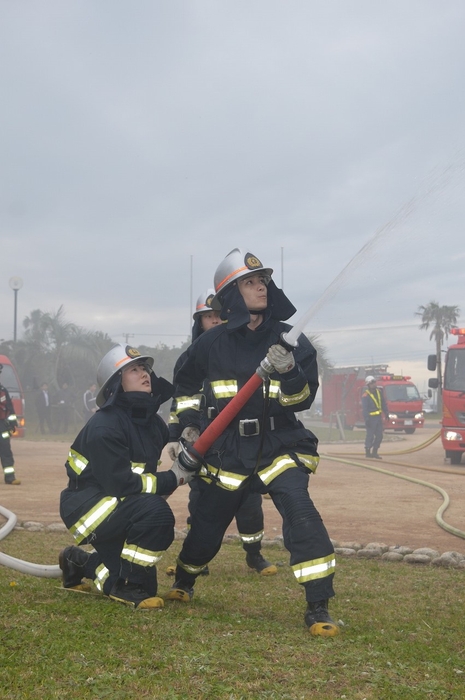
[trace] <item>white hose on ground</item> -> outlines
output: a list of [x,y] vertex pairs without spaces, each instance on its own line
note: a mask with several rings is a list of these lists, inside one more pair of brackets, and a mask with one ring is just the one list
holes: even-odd
[[330,460],[364,468],[397,478],[403,479],[432,489],[439,493],[443,499],[443,503],[437,511],[435,519],[437,523],[441,528],[458,537],[465,539],[465,532],[458,529],[448,524],[443,520],[442,515],[447,509],[450,503],[449,497],[446,491],[437,485],[425,481],[373,466],[346,459],[337,458],[333,456],[324,455],[325,458]]
[[[13,569],[22,573],[38,577],[51,578],[61,578],[62,573],[58,565],[41,565],[21,560],[0,552],[0,565]],[[4,539],[15,527],[17,520],[16,515],[4,507],[0,506],[0,514],[4,516],[7,520],[6,524],[0,528],[0,540]]]

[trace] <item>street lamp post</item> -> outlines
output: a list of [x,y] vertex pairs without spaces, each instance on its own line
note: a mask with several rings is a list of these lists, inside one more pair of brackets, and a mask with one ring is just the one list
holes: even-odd
[[15,276],[15,277],[10,278],[9,283],[10,287],[14,292],[14,341],[16,344],[17,336],[17,295],[19,290],[23,285],[23,280],[19,277]]

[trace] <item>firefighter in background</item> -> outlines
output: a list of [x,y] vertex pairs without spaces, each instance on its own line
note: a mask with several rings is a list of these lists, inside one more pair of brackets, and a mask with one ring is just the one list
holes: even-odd
[[383,438],[383,414],[388,417],[388,409],[383,394],[376,386],[376,381],[374,377],[370,375],[365,378],[366,387],[362,396],[362,407],[366,430],[365,449],[365,454],[367,458],[381,459],[383,458],[377,453]]
[[80,591],[90,591],[90,586],[82,578],[91,579],[102,593],[114,600],[135,608],[148,610],[163,607],[163,599],[157,596],[157,562],[174,539],[174,516],[165,498],[182,483],[187,483],[192,474],[185,476],[175,463],[170,471],[156,473],[161,452],[168,439],[168,428],[157,412],[160,405],[172,396],[173,385],[152,373],[153,358],[141,355],[138,350],[129,346],[118,345],[106,354],[99,365],[97,378],[100,389],[96,401],[100,408],[82,429],[71,447],[66,465],[69,482],[60,499],[60,515],[78,544],[91,544],[96,551],[90,553],[77,546],[68,546],[59,554],[59,564],[63,574],[63,587]]
[[[9,393],[6,387],[1,384],[1,376],[0,379],[0,459],[3,470],[5,484],[12,485],[20,485],[21,481],[16,478],[15,474],[13,453],[12,453],[10,436],[14,433],[18,424],[12,401]],[[0,376],[4,365],[0,363]]]
[[190,602],[197,576],[220,549],[225,531],[250,492],[269,493],[283,520],[284,543],[290,554],[290,563],[297,582],[303,586],[307,603],[304,620],[312,635],[333,636],[340,631],[328,612],[328,599],[334,595],[333,584],[335,561],[333,546],[319,514],[310,498],[308,490],[309,474],[315,471],[318,465],[317,438],[295,417],[295,411],[307,410],[313,402],[318,386],[318,373],[315,349],[304,335],[300,335],[298,347],[291,352],[279,344],[282,333],[291,327],[282,322],[294,314],[295,308],[271,279],[272,270],[264,267],[254,255],[236,247],[221,263],[214,276],[216,295],[212,302],[213,308],[221,308],[221,317],[227,322],[203,334],[188,348],[185,361],[175,376],[175,398],[178,402],[177,413],[181,427],[199,424],[199,412],[188,402],[208,380],[211,387],[217,410],[221,411],[255,372],[265,355],[276,371],[253,395],[236,417],[206,452],[200,475],[209,482],[208,488],[200,495],[189,530],[178,558],[175,583],[164,599]]
[[[263,576],[276,575],[277,567],[265,559],[261,552],[261,544],[264,534],[264,520],[261,494],[250,492],[235,515],[238,531],[246,557],[248,567]],[[192,341],[196,340],[201,334],[222,323],[219,310],[212,310],[211,302],[215,295],[214,289],[209,289],[198,297],[193,318]],[[181,432],[176,406],[183,403],[173,400],[169,423],[170,441],[168,445],[168,452],[171,459],[175,460],[177,456],[179,447],[178,437],[182,437],[192,444],[199,436],[199,430],[194,426],[188,426]],[[203,428],[210,421],[217,416],[217,409],[213,406],[214,400],[207,384],[199,402],[195,404],[206,417],[200,421]],[[201,493],[208,487],[208,483],[199,477],[189,483],[190,489],[188,506],[189,514],[187,521],[189,527]],[[174,377],[184,361],[186,353],[183,353],[178,359],[174,369]],[[166,570],[169,575],[175,575],[175,567],[170,567]],[[209,573],[208,565],[200,574],[205,575]]]

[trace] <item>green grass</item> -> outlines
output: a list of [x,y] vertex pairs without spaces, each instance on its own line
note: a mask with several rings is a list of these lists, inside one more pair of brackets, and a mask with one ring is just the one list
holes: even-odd
[[[223,699],[320,699],[375,700],[463,698],[465,674],[465,639],[462,626],[464,598],[464,571],[411,566],[407,564],[339,558],[336,580],[337,597],[330,602],[333,618],[345,621],[341,636],[329,639],[311,638],[303,623],[304,598],[287,565],[287,553],[277,547],[266,547],[267,558],[281,564],[276,577],[263,578],[248,572],[240,544],[226,544],[210,566],[211,576],[199,579],[192,604],[170,603],[160,612],[136,612],[97,595],[81,595],[63,591],[57,579],[38,579],[0,566],[0,684],[2,700],[110,698]],[[61,547],[71,542],[68,535],[14,531],[2,543],[3,551],[29,561],[53,564]],[[159,566],[160,593],[165,592],[173,581],[163,573],[166,566],[174,562],[180,544],[176,542]]]

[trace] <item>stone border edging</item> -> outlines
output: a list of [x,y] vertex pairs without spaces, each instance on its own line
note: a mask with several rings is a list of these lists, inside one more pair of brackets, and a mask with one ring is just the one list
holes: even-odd
[[[363,559],[380,559],[391,562],[405,562],[409,564],[430,565],[446,568],[465,569],[465,555],[455,551],[448,551],[441,554],[437,550],[426,547],[415,549],[409,547],[397,545],[390,546],[384,543],[372,542],[365,544],[357,542],[339,542],[332,540],[333,547],[337,555],[347,557],[355,557]],[[26,530],[30,532],[68,532],[66,526],[61,522],[45,525],[36,521],[26,521],[16,525],[15,530]],[[271,539],[262,539],[262,545],[277,545],[284,549],[283,538],[281,535]],[[175,529],[175,540],[181,540],[186,537],[187,531]],[[224,537],[223,542],[233,541],[241,539],[238,534],[229,534]]]

